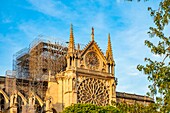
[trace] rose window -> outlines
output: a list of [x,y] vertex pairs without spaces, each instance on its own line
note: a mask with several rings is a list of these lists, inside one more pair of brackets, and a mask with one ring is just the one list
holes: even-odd
[[77,93],[78,97],[78,102],[81,103],[90,103],[100,105],[108,105],[109,101],[109,96],[108,91],[106,87],[100,80],[92,78],[88,78],[90,79],[87,79],[80,83],[80,85],[79,85]]
[[91,69],[98,69],[100,62],[99,64],[99,60],[97,54],[94,52],[90,52],[86,55],[85,59],[87,67],[89,67]]

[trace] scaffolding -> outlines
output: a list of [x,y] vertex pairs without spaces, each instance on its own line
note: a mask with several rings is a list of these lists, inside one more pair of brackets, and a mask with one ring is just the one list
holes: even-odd
[[[61,44],[54,42],[54,43],[50,41],[43,41],[39,39],[39,40],[32,42],[35,44],[31,44],[29,52],[29,77],[32,79],[41,80],[48,79],[46,78],[49,72],[50,69],[51,71],[51,75],[55,75],[57,73],[66,69],[66,61],[67,47]],[[38,43],[35,43],[36,42]]]
[[[65,71],[67,66],[66,57],[68,49],[67,44],[69,43],[65,41],[61,41],[60,39],[49,39],[49,37],[45,37],[41,35],[39,37],[35,39],[30,43],[28,48],[25,48],[19,51],[15,54],[13,56],[13,71],[9,74],[5,74],[7,75],[6,80],[6,88],[7,92],[11,92],[13,88],[18,90],[27,97],[29,96],[30,92],[33,92],[43,99],[44,99],[48,84],[48,80],[49,74],[55,77],[56,74],[62,71]],[[82,44],[76,44],[75,49],[81,51],[85,46]],[[13,86],[12,88],[10,83],[12,82]]]
[[[16,73],[5,74],[7,75],[6,80],[6,88],[7,92],[11,92],[12,91],[10,88],[19,90],[25,97],[29,96],[30,92],[33,92],[43,99],[44,99],[48,84],[49,70],[51,73],[50,72],[50,76],[54,76],[61,71],[67,70],[66,69],[66,57],[68,48],[67,47],[67,43],[64,42],[59,40],[49,40],[42,39],[47,37],[39,38],[37,38],[31,42],[28,48],[25,48],[19,51],[15,54],[13,56],[13,71],[11,71]],[[15,84],[12,88],[10,82],[13,81],[12,83]]]
[[10,96],[14,90],[15,88],[16,90],[16,80],[15,75],[16,77],[16,71],[7,70],[6,72],[5,85],[5,90]]

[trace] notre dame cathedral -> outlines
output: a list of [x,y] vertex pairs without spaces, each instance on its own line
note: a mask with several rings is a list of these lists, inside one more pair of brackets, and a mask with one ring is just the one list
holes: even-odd
[[30,44],[28,48],[23,49],[14,55],[14,62],[12,71],[7,71],[5,77],[0,77],[0,112],[5,113],[44,113],[42,112],[51,113],[56,113],[61,112],[64,108],[77,103],[90,103],[99,105],[103,106],[112,104],[112,102],[125,102],[129,104],[134,104],[135,102],[148,105],[150,103],[154,102],[153,99],[146,96],[124,93],[126,92],[116,92],[117,79],[115,77],[115,63],[112,52],[111,40],[110,39],[110,33],[108,36],[108,43],[106,53],[104,54],[99,47],[95,40],[94,35],[94,30],[92,27],[91,37],[91,41],[84,47],[79,44],[76,45],[74,41],[73,28],[71,24],[69,41],[66,45],[56,42],[48,41],[37,39]]

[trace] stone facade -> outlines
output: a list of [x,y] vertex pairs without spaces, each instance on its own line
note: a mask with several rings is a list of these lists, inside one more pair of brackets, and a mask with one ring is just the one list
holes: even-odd
[[[71,104],[82,103],[90,103],[104,106],[109,105],[114,101],[121,102],[126,102],[131,103],[136,102],[133,100],[140,100],[141,102],[145,102],[150,103],[154,101],[151,98],[142,96],[139,99],[132,96],[128,96],[122,93],[116,93],[117,80],[114,73],[115,62],[113,58],[111,43],[110,38],[110,33],[108,36],[108,44],[106,54],[101,51],[94,38],[94,30],[92,27],[91,40],[82,51],[78,44],[78,49],[75,49],[73,29],[71,25],[70,34],[70,39],[69,39],[67,55],[65,56],[67,63],[66,69],[59,72],[54,76],[51,76],[51,72],[49,71],[48,81],[44,81],[46,87],[44,90],[45,92],[44,97],[40,97],[37,93],[28,89],[25,91],[29,90],[27,94],[22,92],[18,90],[17,86],[13,85],[10,87],[14,87],[13,90],[9,89],[5,87],[7,83],[11,83],[13,82],[2,82],[4,81],[10,80],[2,77],[0,82],[1,87],[0,92],[1,96],[5,101],[0,103],[4,105],[2,110],[7,112],[14,113],[18,112],[23,113],[33,113],[42,111],[46,111],[46,113],[51,113],[60,112],[66,107],[70,106]],[[31,82],[28,79],[23,82],[26,83],[25,88]],[[16,81],[16,78],[12,78],[12,81]],[[24,81],[20,80],[17,84]],[[137,94],[136,97],[140,97]]]
[[109,38],[108,43],[108,49],[106,53],[108,56],[106,57],[101,51],[97,44],[94,40],[94,29],[92,29],[92,39],[83,50],[75,50],[74,47],[74,40],[73,31],[71,27],[70,39],[69,42],[68,52],[66,57],[67,61],[67,67],[65,71],[58,73],[55,77],[50,79],[49,84],[48,91],[47,89],[48,95],[52,98],[53,102],[53,105],[57,107],[57,111],[62,111],[64,107],[70,106],[71,104],[80,103],[91,103],[99,105],[107,105],[111,104],[112,101],[116,101],[116,84],[114,72],[114,66],[115,66],[112,54],[110,38],[110,36],[107,38]]

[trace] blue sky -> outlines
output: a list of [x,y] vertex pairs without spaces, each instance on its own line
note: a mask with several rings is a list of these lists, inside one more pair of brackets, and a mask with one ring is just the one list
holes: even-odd
[[75,41],[77,43],[87,44],[91,40],[90,36],[91,32],[91,27],[93,26],[95,30],[95,40],[103,51],[105,53],[107,46],[107,37],[110,32],[111,37],[113,53],[116,64],[115,71],[115,75],[118,79],[117,91],[127,92],[132,93],[145,95],[148,90],[147,86],[148,86],[147,76],[137,70],[136,67],[139,64],[144,64],[144,58],[147,56],[157,59],[157,55],[151,55],[149,50],[144,44],[144,40],[148,38],[147,32],[149,27],[153,25],[152,20],[147,9],[148,6],[157,7],[160,0],[151,0],[147,2],[129,2],[121,0],[73,0],[75,1],[67,0],[2,0],[0,2],[0,75],[5,75],[5,70],[12,70],[12,64],[13,54],[23,48],[28,47],[32,40],[38,37],[38,35],[43,35],[47,39],[51,39],[56,38],[64,41],[68,41],[69,37],[69,33],[70,25],[72,22],[74,31]]

